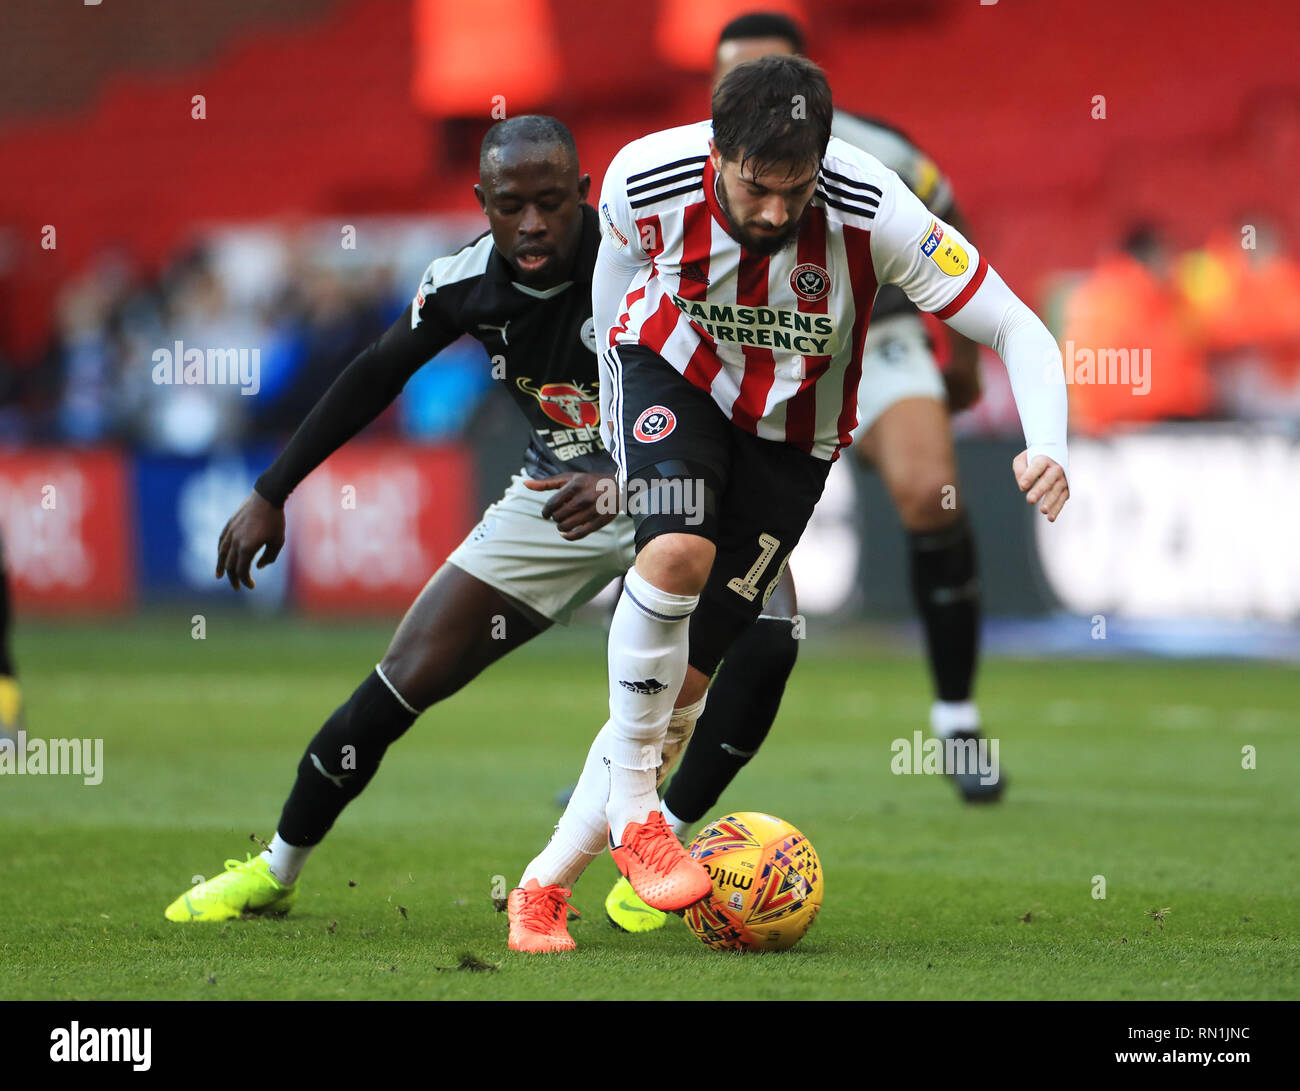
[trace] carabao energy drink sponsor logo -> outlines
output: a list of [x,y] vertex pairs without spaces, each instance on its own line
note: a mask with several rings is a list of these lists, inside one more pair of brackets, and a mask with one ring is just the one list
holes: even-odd
[[805,313],[794,310],[688,300],[671,294],[672,302],[699,327],[717,341],[814,356],[833,355],[837,344],[835,319],[830,315]]
[[599,423],[599,407],[595,388],[576,382],[555,382],[538,385],[526,377],[519,377],[516,381],[519,389],[533,396],[546,416],[558,423],[570,427],[593,426]]

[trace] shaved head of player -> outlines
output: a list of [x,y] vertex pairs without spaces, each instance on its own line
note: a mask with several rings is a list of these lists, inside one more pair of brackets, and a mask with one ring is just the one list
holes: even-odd
[[716,174],[715,194],[729,221],[729,233],[754,255],[772,255],[793,244],[815,191],[822,159],[830,138],[832,103],[829,86],[821,69],[804,57],[766,56],[734,67],[715,88],[712,104],[713,135],[709,154]]
[[474,187],[480,206],[489,220],[491,234],[498,251],[509,262],[519,282],[536,289],[548,289],[571,279],[582,234],[582,210],[590,189],[590,176],[579,172],[576,144],[568,128],[554,118],[525,115],[499,122],[484,136],[479,160],[480,183]]

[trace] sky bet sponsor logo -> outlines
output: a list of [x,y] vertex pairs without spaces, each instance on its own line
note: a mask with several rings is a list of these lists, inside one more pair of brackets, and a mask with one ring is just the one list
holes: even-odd
[[932,222],[931,230],[921,245],[922,252],[933,261],[946,276],[960,276],[969,268],[969,258],[964,249],[951,238],[945,240],[945,233],[936,220]]
[[928,236],[922,244],[922,251],[926,256],[931,257],[937,249],[943,237],[943,230],[939,227],[937,223],[932,222],[931,230]]
[[716,341],[761,347],[817,356],[833,355],[832,343],[835,333],[835,320],[827,314],[808,314],[792,310],[690,301],[672,294],[671,299],[677,307]]
[[628,244],[628,239],[618,228],[615,224],[607,203],[602,203],[601,208],[601,213],[607,228],[607,237],[616,248],[622,251]]

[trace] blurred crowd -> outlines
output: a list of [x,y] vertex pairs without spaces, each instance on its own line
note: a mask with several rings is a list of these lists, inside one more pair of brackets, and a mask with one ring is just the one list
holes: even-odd
[[[1066,293],[1060,330],[1068,376],[1073,362],[1075,377],[1070,392],[1072,429],[1096,435],[1122,426],[1167,419],[1236,419],[1294,425],[1300,421],[1300,265],[1278,226],[1262,214],[1241,217],[1240,224],[1215,229],[1201,246],[1177,252],[1157,227],[1137,224],[1120,246]],[[1129,375],[1116,375],[1116,364],[1128,363]]]
[[[43,357],[26,368],[9,368],[0,439],[85,445],[114,441],[156,451],[190,454],[282,436],[292,431],[330,381],[352,357],[389,325],[408,298],[387,267],[346,270],[313,259],[306,249],[286,247],[282,270],[257,292],[240,291],[239,281],[224,274],[212,249],[202,245],[182,252],[158,274],[150,277],[122,253],[106,253],[80,276],[64,285],[56,301],[53,332]],[[244,351],[256,364],[256,393],[245,395],[239,382],[173,384],[158,382],[158,362],[175,355],[178,341],[184,349]]]
[[[445,239],[426,238],[403,258],[361,262],[338,249],[305,245],[290,232],[258,228],[188,249],[151,277],[120,253],[107,253],[63,288],[56,303],[53,335],[42,357],[18,368],[0,359],[0,441],[86,445],[113,442],[159,452],[191,454],[287,438],[339,371],[402,312],[427,256],[452,250]],[[1096,434],[1159,420],[1233,419],[1295,423],[1300,421],[1300,266],[1278,227],[1261,214],[1216,231],[1199,247],[1177,252],[1158,228],[1141,223],[1091,270],[1065,275],[1044,306],[1064,351],[1074,432]],[[434,440],[456,434],[489,384],[484,357],[473,343],[461,343],[411,381],[397,408],[374,426],[376,431]],[[237,382],[174,385],[157,382],[157,353],[174,355],[179,341],[185,349],[257,350],[256,394],[244,394]],[[1015,416],[979,420],[976,429],[1015,428]]]

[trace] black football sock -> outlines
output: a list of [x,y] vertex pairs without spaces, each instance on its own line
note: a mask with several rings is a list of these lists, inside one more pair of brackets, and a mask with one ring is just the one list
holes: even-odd
[[276,831],[284,842],[296,846],[313,846],[320,842],[349,802],[358,796],[377,771],[386,749],[409,728],[418,716],[403,705],[374,670],[345,703],[334,712],[308,746],[299,765],[295,784],[285,805]]
[[979,588],[973,535],[968,521],[963,513],[955,523],[938,531],[909,534],[912,590],[915,604],[923,623],[932,676],[937,699],[943,702],[964,702],[970,700],[978,651],[980,616]]
[[775,718],[787,682],[797,659],[798,647],[789,619],[760,618],[732,644],[712,683],[705,708],[663,801],[676,818],[692,823],[701,820],[764,741]]

